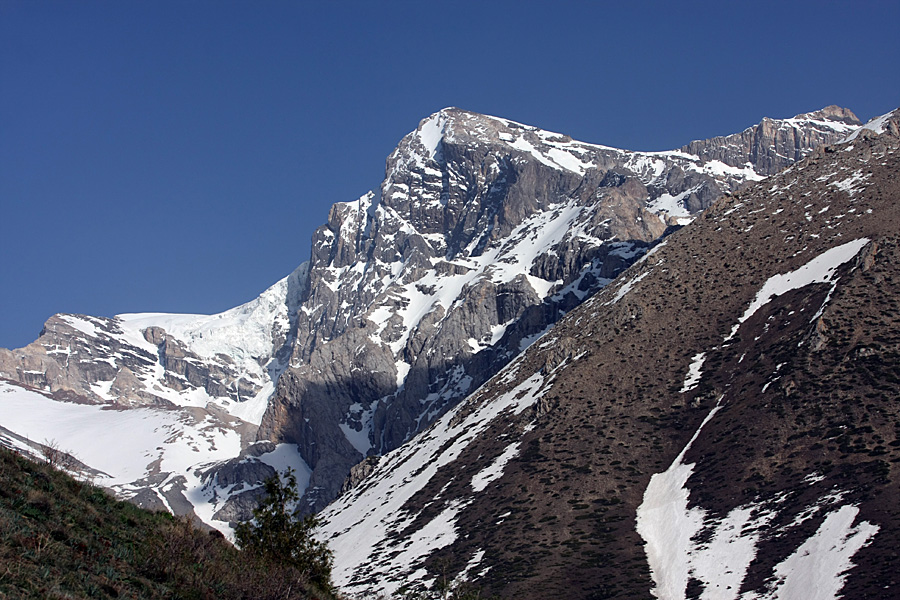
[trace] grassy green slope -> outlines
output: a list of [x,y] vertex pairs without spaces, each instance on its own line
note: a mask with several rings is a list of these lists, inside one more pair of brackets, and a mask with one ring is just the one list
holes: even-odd
[[0,448],[0,599],[126,598],[157,599],[297,599],[330,598],[325,594],[312,589],[301,572],[268,563],[262,563],[240,552],[221,537],[195,529],[190,523],[163,513],[152,513],[125,502],[117,501],[102,489]]

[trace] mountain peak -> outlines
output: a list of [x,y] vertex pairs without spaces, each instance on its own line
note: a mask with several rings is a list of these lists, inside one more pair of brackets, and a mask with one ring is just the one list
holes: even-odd
[[[217,438],[202,459],[220,463],[200,471],[176,465],[190,495],[204,486],[213,495],[191,501],[165,489],[174,506],[193,506],[205,521],[223,525],[248,517],[252,489],[230,488],[232,482],[259,483],[260,464],[246,466],[240,454],[252,437],[268,444],[287,443],[299,473],[308,475],[302,507],[318,511],[339,493],[345,477],[364,456],[389,452],[439,418],[548,331],[562,316],[587,299],[643,254],[670,226],[686,224],[722,195],[769,174],[823,145],[838,142],[852,126],[835,121],[767,121],[736,135],[699,142],[695,151],[634,152],[574,141],[570,137],[506,119],[447,106],[422,120],[387,159],[387,174],[379,188],[352,202],[337,203],[312,240],[309,264],[250,303],[218,315],[121,315],[115,320],[61,315],[26,352],[0,351],[0,376],[48,392],[73,394],[90,403],[146,407],[162,406],[192,414],[192,423],[211,415],[228,431],[247,430],[223,460],[225,442]],[[154,499],[165,477],[140,486]],[[132,479],[124,481],[119,493],[136,494]]]
[[[611,284],[568,312],[543,336],[428,429],[379,461],[368,477],[325,510],[322,535],[336,552],[335,576],[342,591],[375,595],[432,583],[436,577],[467,579],[488,595],[521,598],[699,597],[740,598],[801,597],[805,583],[814,580],[827,598],[891,597],[899,526],[891,510],[898,504],[897,463],[895,380],[900,323],[896,315],[898,247],[897,220],[898,127],[890,118],[875,120],[853,144],[820,152],[814,149],[836,143],[839,131],[814,118],[765,122],[739,134],[697,147],[713,162],[737,156],[736,147],[767,169],[794,158],[795,143],[815,144],[807,161],[719,200],[690,225],[671,234]],[[625,185],[590,191],[591,206],[602,209]],[[543,222],[541,231],[585,231],[578,221]],[[511,239],[530,239],[532,232],[519,229]],[[480,300],[506,297],[483,291]],[[616,216],[597,212],[596,222]],[[557,175],[545,168],[543,182]],[[671,185],[673,169],[661,181]],[[464,322],[476,322],[470,309]]]
[[464,140],[468,138],[479,141],[514,145],[515,139],[530,133],[542,138],[548,138],[558,141],[573,142],[572,138],[566,135],[547,131],[537,127],[494,116],[488,115],[454,107],[446,107],[421,120],[416,130],[407,136],[417,138],[429,153],[436,151],[436,146],[445,135],[454,140]]
[[856,115],[849,109],[835,105],[829,105],[817,111],[799,114],[794,117],[795,120],[830,121],[838,122],[858,127],[862,124]]

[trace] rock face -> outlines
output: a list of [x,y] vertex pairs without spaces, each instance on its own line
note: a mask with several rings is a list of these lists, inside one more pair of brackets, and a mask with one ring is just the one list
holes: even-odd
[[[448,108],[425,120],[389,156],[382,188],[351,203],[335,204],[327,224],[315,233],[310,263],[309,294],[300,310],[291,366],[283,376],[260,427],[260,438],[297,443],[314,474],[305,498],[310,510],[319,510],[336,496],[350,467],[368,454],[381,454],[399,446],[487,380],[567,312],[602,287],[638,257],[672,225],[686,222],[723,193],[768,174],[779,164],[853,131],[853,113],[827,110],[782,121],[768,120],[746,133],[746,147],[735,148],[734,136],[694,144],[702,156],[681,152],[637,153],[575,142],[568,137],[501,119]],[[792,143],[797,151],[779,161],[764,159]]]
[[401,584],[426,587],[438,580],[467,579],[484,594],[512,598],[743,598],[805,597],[810,584],[830,598],[897,598],[900,486],[900,412],[896,400],[900,369],[900,110],[857,133],[852,141],[818,149],[786,171],[720,199],[692,223],[672,234],[612,283],[564,316],[550,332],[429,428],[381,460],[371,475],[324,510],[325,536],[335,551],[337,583],[348,593],[396,593]]
[[379,456],[370,456],[351,468],[350,473],[343,485],[341,490],[341,494],[346,493],[366,479],[374,470],[377,465],[380,458]]
[[292,343],[292,323],[306,284],[306,264],[252,301],[218,315],[131,314],[109,318],[67,314],[54,315],[46,322],[38,340],[24,348],[13,350],[0,349],[0,376],[41,390],[77,396],[82,402],[130,407],[153,405],[162,406],[205,406],[210,402],[226,410],[230,408],[244,420],[258,423],[260,417],[248,414],[249,405],[266,403],[274,381],[283,369]]
[[861,125],[855,114],[847,109],[832,105],[818,111],[798,115],[792,119],[779,120],[764,118],[760,123],[737,134],[692,142],[682,148],[684,152],[695,155],[705,160],[716,160],[733,167],[740,167],[750,163],[755,172],[765,175],[772,175],[807,156],[814,148],[837,141],[829,132],[829,127],[837,123],[857,127]]
[[[313,236],[310,261],[250,303],[218,315],[123,315],[110,319],[73,315],[52,316],[37,342],[16,351],[0,350],[0,377],[58,397],[128,409],[193,410],[190,423],[213,423],[225,429],[241,418],[243,447],[254,439],[296,448],[292,462],[310,478],[302,503],[306,512],[319,510],[336,497],[354,464],[397,448],[466,397],[550,329],[562,316],[598,291],[648,250],[661,236],[687,222],[723,194],[760,179],[824,143],[834,142],[856,129],[852,112],[833,108],[784,120],[768,120],[738,135],[694,143],[672,152],[639,153],[577,142],[567,136],[450,107],[422,121],[389,156],[381,188],[353,202],[334,204],[327,221]],[[266,469],[238,467],[253,460],[243,455],[232,461],[193,465],[183,499],[169,507],[191,506],[226,529],[228,522],[249,517],[251,490],[234,484],[235,472],[257,480]],[[174,464],[163,460],[152,478],[116,490],[132,496],[146,483],[162,494]],[[201,480],[202,494],[188,488]],[[209,460],[222,454],[210,445]]]

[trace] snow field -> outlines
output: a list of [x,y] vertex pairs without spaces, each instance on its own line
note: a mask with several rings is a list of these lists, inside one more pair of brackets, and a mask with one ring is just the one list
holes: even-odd
[[892,111],[892,112],[873,118],[861,127],[852,129],[852,132],[842,141],[848,142],[857,138],[863,130],[869,130],[877,134],[883,133],[888,121],[897,111]]
[[[176,478],[185,476],[183,493],[201,520],[231,535],[229,524],[214,520],[213,515],[227,498],[229,489],[211,486],[203,477],[204,472],[216,464],[237,457],[241,451],[240,435],[231,424],[220,421],[210,414],[195,413],[190,409],[137,408],[117,410],[102,406],[60,402],[35,392],[0,381],[0,423],[14,433],[38,443],[55,442],[61,450],[69,453],[82,462],[104,474],[96,482],[127,498],[148,485],[146,479],[158,474],[169,474],[164,480],[150,486],[165,505],[170,506],[161,492],[180,485]],[[289,466],[295,470],[301,491],[307,487],[311,471],[293,444],[279,444],[273,452],[262,455],[257,459],[280,471]]]
[[645,550],[655,586],[651,593],[661,600],[683,599],[690,572],[691,539],[702,529],[704,513],[701,509],[688,509],[689,492],[685,485],[693,471],[693,464],[686,465],[682,462],[685,455],[704,427],[720,408],[718,405],[711,410],[682,451],[666,471],[652,476],[636,514],[636,530],[645,541]]
[[[752,503],[734,508],[722,519],[711,519],[702,507],[688,507],[689,490],[686,485],[695,465],[683,463],[684,457],[704,427],[719,409],[718,404],[710,412],[671,466],[664,472],[653,475],[637,510],[636,529],[645,542],[645,550],[655,586],[650,593],[660,600],[685,600],[689,578],[694,577],[704,585],[700,600],[837,600],[853,555],[873,538],[880,528],[865,521],[853,526],[858,510],[856,506],[846,504],[829,512],[816,532],[798,547],[796,551],[774,568],[774,577],[765,593],[738,593],[754,558],[762,535],[776,537],[812,516],[824,506],[841,503],[842,493],[823,495],[818,504],[808,508],[786,528],[768,532],[766,528],[778,513],[783,497],[776,498],[768,504]],[[695,541],[701,532],[712,532],[709,541],[705,543]],[[814,473],[806,478],[811,483],[821,480]]]
[[762,595],[746,594],[741,600],[836,600],[844,584],[846,573],[853,565],[851,559],[858,550],[868,544],[880,528],[864,521],[854,526],[854,522],[859,510],[855,505],[845,505],[829,513],[814,535],[808,539],[792,554],[775,568],[776,583],[771,591]]
[[113,410],[98,406],[58,402],[38,393],[0,382],[0,420],[6,428],[34,441],[55,440],[61,449],[70,453],[83,462],[107,474],[107,478],[99,483],[126,491],[131,483],[146,476],[151,463],[158,461],[157,469],[166,472],[184,472],[203,464],[231,458],[240,453],[240,434],[207,417],[198,421],[194,416],[182,411],[151,408]]
[[[175,390],[166,383],[166,371],[157,359],[133,373],[146,387],[146,391],[178,406],[204,408],[212,404],[243,420],[256,425],[260,423],[274,388],[275,381],[286,365],[277,364],[273,357],[278,348],[274,347],[276,339],[287,339],[290,323],[289,312],[299,299],[290,297],[306,284],[308,264],[304,263],[291,274],[272,286],[252,301],[219,314],[209,315],[154,313],[124,314],[114,317],[112,324],[120,330],[111,332],[106,330],[108,322],[80,315],[59,315],[62,320],[102,347],[111,339],[124,346],[121,352],[104,359],[119,370],[118,359],[135,356],[133,348],[147,353],[138,360],[147,361],[146,356],[157,357],[159,348],[145,339],[144,332],[151,327],[158,327],[177,340],[189,351],[210,365],[222,365],[241,374],[238,380],[245,379],[261,388],[256,394],[236,402],[228,397],[213,397],[203,388],[190,386],[183,390]],[[115,380],[94,382],[91,389],[97,396],[109,402],[118,400],[110,391]],[[51,352],[56,354],[72,352],[55,348]],[[186,358],[188,362],[197,362],[196,358]],[[237,389],[238,381],[232,384]]]

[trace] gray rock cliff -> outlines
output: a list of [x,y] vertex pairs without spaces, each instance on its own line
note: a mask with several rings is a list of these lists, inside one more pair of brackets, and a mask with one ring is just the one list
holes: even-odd
[[297,319],[296,342],[287,372],[282,376],[260,427],[259,438],[298,444],[313,473],[304,499],[308,510],[319,510],[337,495],[351,467],[368,455],[379,455],[399,446],[481,385],[567,312],[598,290],[639,257],[672,225],[687,222],[722,194],[764,176],[806,154],[819,144],[837,141],[859,124],[848,110],[831,108],[785,120],[768,120],[738,135],[695,143],[675,152],[637,153],[575,142],[571,138],[505,120],[450,108],[424,119],[387,159],[385,180],[378,191],[332,208],[328,222],[314,234],[308,290]]

